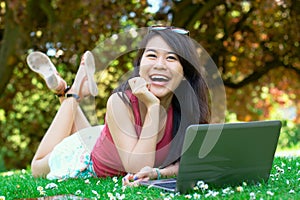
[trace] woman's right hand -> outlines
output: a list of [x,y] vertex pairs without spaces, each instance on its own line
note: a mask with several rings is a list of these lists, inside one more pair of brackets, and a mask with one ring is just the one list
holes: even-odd
[[149,107],[152,105],[159,104],[160,102],[160,100],[153,94],[149,91],[149,87],[150,87],[144,79],[140,77],[134,77],[128,81],[132,91],[132,93],[148,107]]

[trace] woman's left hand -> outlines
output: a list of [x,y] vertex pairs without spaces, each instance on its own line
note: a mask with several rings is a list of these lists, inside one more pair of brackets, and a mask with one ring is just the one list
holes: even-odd
[[133,175],[134,174],[127,174],[122,180],[123,186],[138,186],[140,181],[146,181],[150,179],[156,178],[156,172],[154,168],[147,166],[143,168],[139,171],[139,172]]

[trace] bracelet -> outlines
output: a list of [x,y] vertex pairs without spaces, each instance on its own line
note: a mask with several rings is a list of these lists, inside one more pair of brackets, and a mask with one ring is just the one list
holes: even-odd
[[161,177],[161,174],[158,168],[154,168],[157,174],[157,179],[158,181]]
[[67,98],[72,97],[76,99],[77,101],[80,97],[76,94],[66,94],[65,97]]

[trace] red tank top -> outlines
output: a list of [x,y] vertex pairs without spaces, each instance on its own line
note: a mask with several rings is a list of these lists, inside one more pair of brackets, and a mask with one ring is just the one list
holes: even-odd
[[[100,137],[98,138],[94,147],[91,153],[91,157],[93,164],[94,170],[98,177],[115,176],[122,175],[122,176],[126,174],[125,170],[123,166],[117,150],[115,146],[110,132],[107,124],[105,124]],[[167,118],[165,132],[163,137],[159,143],[157,144],[156,149],[155,167],[162,165],[169,151],[170,146],[172,138],[173,116],[173,111],[172,106],[168,109]],[[135,120],[136,133],[139,138],[141,132],[142,122],[140,114],[138,101],[137,97],[128,92],[127,95],[129,98],[132,105],[133,112]]]

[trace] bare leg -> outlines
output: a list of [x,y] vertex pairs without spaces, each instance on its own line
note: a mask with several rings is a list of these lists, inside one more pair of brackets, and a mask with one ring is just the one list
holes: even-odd
[[84,128],[91,127],[91,126],[88,120],[84,114],[81,108],[78,106],[77,110],[77,114],[74,121],[72,129],[72,133],[74,133]]
[[[88,120],[84,114],[80,106],[78,106],[77,109],[77,111],[72,128],[71,133],[72,134],[84,128],[91,127],[91,126]],[[60,100],[59,98],[61,105],[65,99],[65,97],[60,97]]]
[[62,102],[62,104],[50,126],[42,140],[35,154],[31,164],[31,168],[33,176],[38,176],[45,175],[49,173],[49,168],[48,161],[50,154],[55,146],[65,138],[69,136],[71,132],[78,109],[78,103],[75,98],[68,98]]
[[[60,143],[63,139],[69,136],[74,133],[74,132],[83,128],[90,127],[89,123],[78,104],[78,100],[74,98],[79,95],[80,99],[91,94],[95,96],[97,92],[97,87],[94,81],[92,76],[94,72],[94,65],[90,65],[86,66],[82,63],[77,73],[72,87],[67,93],[73,97],[71,97],[66,99],[60,98],[61,106],[56,115],[45,135],[40,144],[32,161],[31,166],[32,174],[35,176],[42,176],[48,174],[50,170],[48,163],[49,157],[52,151],[56,145]],[[84,55],[86,55],[86,60],[84,61],[90,62],[92,57],[89,53]]]

